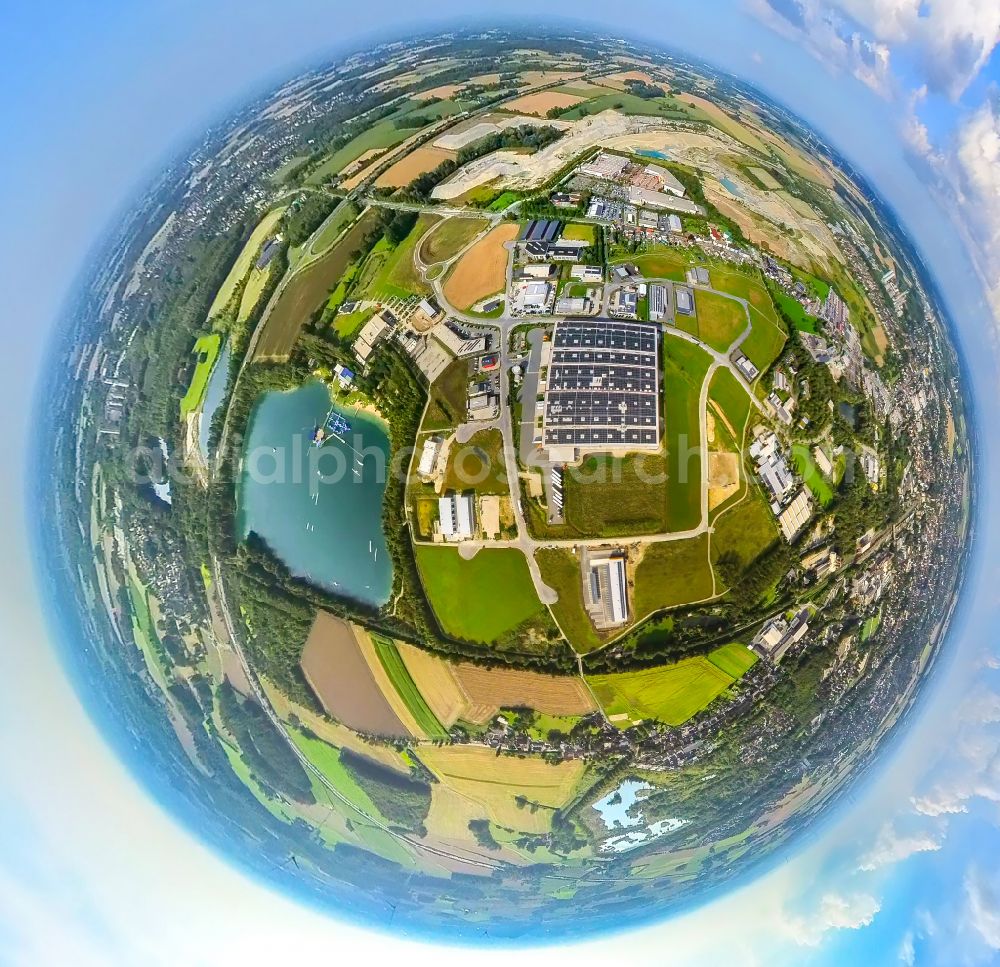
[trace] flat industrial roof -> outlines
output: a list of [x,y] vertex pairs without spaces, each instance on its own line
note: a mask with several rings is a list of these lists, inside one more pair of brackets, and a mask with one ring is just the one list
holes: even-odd
[[585,449],[632,446],[642,448],[658,446],[660,438],[658,328],[650,324],[618,320],[567,320],[557,323],[553,338],[546,391],[543,439],[548,446],[575,446]]

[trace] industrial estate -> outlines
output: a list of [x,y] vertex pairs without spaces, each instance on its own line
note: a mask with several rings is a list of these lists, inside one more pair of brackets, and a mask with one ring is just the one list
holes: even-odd
[[702,894],[778,848],[845,790],[908,709],[940,647],[960,584],[972,479],[958,365],[925,271],[890,213],[827,144],[777,105],[710,69],[593,36],[519,38],[499,31],[388,45],[298,77],[247,108],[164,175],[102,263],[68,344],[67,428],[55,449],[65,487],[57,509],[89,636],[134,699],[133,730],[166,733],[179,789],[210,785],[209,801],[271,866],[371,918],[501,931],[568,930],[582,914],[615,924]]

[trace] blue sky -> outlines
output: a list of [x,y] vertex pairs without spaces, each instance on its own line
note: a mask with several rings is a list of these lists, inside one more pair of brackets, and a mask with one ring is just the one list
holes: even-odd
[[[304,63],[381,33],[405,35],[417,25],[415,5],[284,2],[115,2],[26,5],[0,12],[0,286],[4,299],[0,392],[7,424],[7,458],[0,467],[0,531],[8,538],[0,571],[0,811],[0,964],[260,963],[358,952],[380,963],[399,955],[418,963],[467,963],[466,952],[415,947],[322,918],[245,878],[194,840],[138,788],[90,724],[45,637],[39,591],[33,585],[22,515],[23,454],[45,431],[28,425],[28,401],[54,319],[88,249],[118,209],[173,148],[252,90]],[[918,720],[875,776],[778,868],[705,908],[633,935],[579,947],[517,955],[526,963],[597,963],[629,953],[656,964],[981,964],[1000,958],[1000,953],[1000,654],[996,644],[1000,513],[984,505],[976,562],[952,654],[928,691]],[[675,45],[765,87],[816,126],[870,177],[900,213],[942,287],[957,324],[984,426],[982,478],[991,480],[997,453],[989,417],[997,403],[996,312],[1000,294],[1000,109],[997,105],[999,7],[995,0],[725,0],[710,3],[632,2],[625,20],[616,6],[552,0],[545,12]],[[496,8],[444,0],[433,7],[440,21]],[[509,0],[503,15],[536,15],[538,5]],[[511,958],[486,952],[476,962]]]

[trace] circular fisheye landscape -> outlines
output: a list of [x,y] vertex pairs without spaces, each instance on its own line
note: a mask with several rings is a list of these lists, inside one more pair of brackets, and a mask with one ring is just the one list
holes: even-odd
[[37,460],[41,548],[67,664],[91,711],[149,792],[227,858],[315,906],[369,924],[449,938],[556,939],[642,923],[692,904],[771,860],[864,774],[913,705],[942,647],[962,582],[973,474],[960,368],[933,283],[893,213],[822,137],[773,100],[702,63],[596,36],[491,31],[396,42],[316,67],[215,126],[139,197],[94,257],[59,338],[43,398],[56,434]]

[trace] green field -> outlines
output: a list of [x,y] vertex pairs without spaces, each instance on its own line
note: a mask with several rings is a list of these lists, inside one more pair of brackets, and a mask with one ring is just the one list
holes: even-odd
[[713,595],[713,576],[708,557],[709,539],[707,533],[694,538],[650,544],[646,549],[635,574],[633,612],[636,619],[640,620],[655,612],[709,598]]
[[615,537],[663,532],[668,528],[669,512],[668,497],[663,482],[667,474],[666,460],[662,453],[631,454],[622,458],[600,455],[588,456],[579,467],[569,469],[564,476],[565,508],[564,514],[567,525],[580,536]]
[[443,727],[427,704],[406,667],[393,641],[375,633],[371,633],[370,637],[379,660],[394,687],[420,728],[429,739],[448,739],[449,732]]
[[866,620],[863,625],[860,634],[861,642],[865,642],[875,634],[881,623],[881,611]]
[[[714,373],[709,389],[709,403],[716,404],[738,437],[742,437],[752,405],[749,395],[741,384],[728,368],[721,367]],[[741,438],[735,442],[740,443]]]
[[416,133],[418,129],[396,128],[391,117],[377,123],[360,134],[336,151],[311,173],[306,180],[306,184],[321,185],[367,152],[373,150],[387,150],[399,144]]
[[430,397],[422,427],[423,431],[434,431],[448,429],[465,422],[467,411],[468,388],[470,380],[469,371],[469,364],[467,360],[454,360],[441,374],[431,386]]
[[421,127],[395,127],[395,121],[406,116],[420,116],[432,121],[457,113],[463,109],[463,105],[447,99],[431,104],[412,99],[403,104],[394,113],[372,125],[334,152],[315,170],[306,178],[306,184],[318,185],[323,183],[369,151],[390,149],[419,132]]
[[[365,814],[386,825],[391,825],[392,821],[382,813],[367,793],[342,763],[340,750],[319,739],[305,734],[297,729],[288,728],[288,735],[303,754],[342,796]],[[401,863],[408,867],[413,865],[413,857],[392,834],[364,822],[360,816],[348,811],[347,816],[354,820],[355,834],[360,837],[364,845],[380,855]],[[328,791],[314,780],[314,789],[320,802],[332,799]]]
[[471,641],[490,644],[541,613],[544,609],[538,599],[524,555],[520,550],[509,548],[480,550],[472,560],[464,560],[456,548],[419,545],[415,547],[416,560],[425,592],[444,630],[455,637]]
[[766,372],[772,364],[780,355],[786,339],[785,331],[778,324],[770,321],[759,311],[751,311],[752,330],[750,334],[741,344],[739,348],[762,373]]
[[[649,718],[678,727],[706,707],[733,684],[737,678],[712,661],[713,654],[689,658],[670,665],[628,672],[587,676],[587,680],[612,723],[622,729]],[[727,652],[719,661],[724,664],[733,664],[728,645],[719,650]]]
[[589,245],[593,245],[596,239],[595,226],[590,224],[578,223],[570,223],[565,226],[561,237],[568,240],[586,241]]
[[599,647],[602,643],[584,606],[581,564],[573,552],[564,548],[541,548],[534,554],[545,583],[559,594],[559,601],[550,607],[559,625],[575,650],[584,653]]
[[421,255],[427,263],[433,263],[447,260],[455,256],[479,234],[488,227],[488,223],[481,217],[452,217],[446,219],[430,236],[422,247]]
[[505,191],[490,203],[488,210],[492,212],[498,212],[502,211],[522,197],[521,193],[510,191]]
[[254,355],[255,360],[280,361],[286,360],[296,342],[302,326],[316,310],[327,302],[333,289],[337,286],[351,262],[351,258],[366,235],[376,227],[379,215],[370,208],[330,250],[293,276],[283,289],[281,295],[264,324]]
[[369,309],[365,310],[346,314],[339,314],[335,317],[334,324],[335,331],[344,339],[351,339],[374,314],[374,310]]
[[611,92],[574,106],[558,116],[563,120],[576,120],[587,115],[594,115],[606,110],[617,110],[628,115],[660,116],[676,120],[687,120],[695,116],[695,112],[669,97],[645,99],[626,92]]
[[391,296],[405,299],[412,295],[423,295],[428,293],[428,288],[421,279],[414,263],[415,248],[423,236],[435,223],[436,217],[432,215],[421,215],[408,236],[395,246],[383,238],[376,244],[362,264],[353,294],[355,298],[377,299]]
[[792,447],[792,454],[796,470],[813,496],[822,507],[827,507],[833,502],[834,494],[832,485],[823,475],[815,461],[811,452],[807,446],[797,445]]
[[747,317],[743,305],[724,296],[710,292],[696,291],[697,335],[705,343],[717,351],[725,353],[747,325]]
[[[758,276],[752,276],[732,268],[713,267],[711,271],[712,287],[719,291],[728,293],[744,299],[773,323],[780,325],[771,297],[763,281]],[[752,311],[750,316],[756,315]]]
[[758,659],[756,654],[746,646],[738,642],[733,642],[714,650],[707,657],[711,663],[733,678],[738,679],[757,663]]
[[704,350],[679,338],[666,334],[663,341],[664,371],[664,437],[668,453],[667,508],[667,529],[671,531],[689,530],[697,526],[701,519],[701,479],[702,471],[700,450],[701,426],[699,395],[712,359]]
[[359,211],[353,202],[346,201],[341,203],[328,220],[322,231],[316,238],[312,247],[312,251],[317,254],[321,254],[332,245],[346,228],[358,215]]
[[816,317],[806,313],[801,303],[783,292],[776,292],[777,303],[782,311],[798,331],[813,333],[817,332],[818,321]]
[[443,490],[460,492],[472,490],[481,495],[509,495],[509,484],[503,450],[503,437],[499,429],[490,429],[477,432],[464,444],[453,442],[450,449]]
[[196,340],[193,351],[199,357],[189,386],[180,403],[180,418],[183,420],[201,405],[211,373],[221,348],[222,338],[219,333],[212,333],[200,337]]
[[735,553],[745,568],[778,539],[777,525],[769,507],[756,486],[752,484],[745,499],[734,505],[716,518],[711,539],[711,550],[713,563],[726,553]]
[[615,258],[615,263],[630,262],[635,264],[646,278],[658,278],[681,282],[685,282],[686,270],[691,263],[689,255],[682,250],[673,248],[624,258]]
[[282,206],[267,213],[254,229],[216,295],[209,310],[208,317],[212,318],[222,311],[233,297],[239,286],[254,266],[259,252],[267,238],[274,233],[288,206]]

